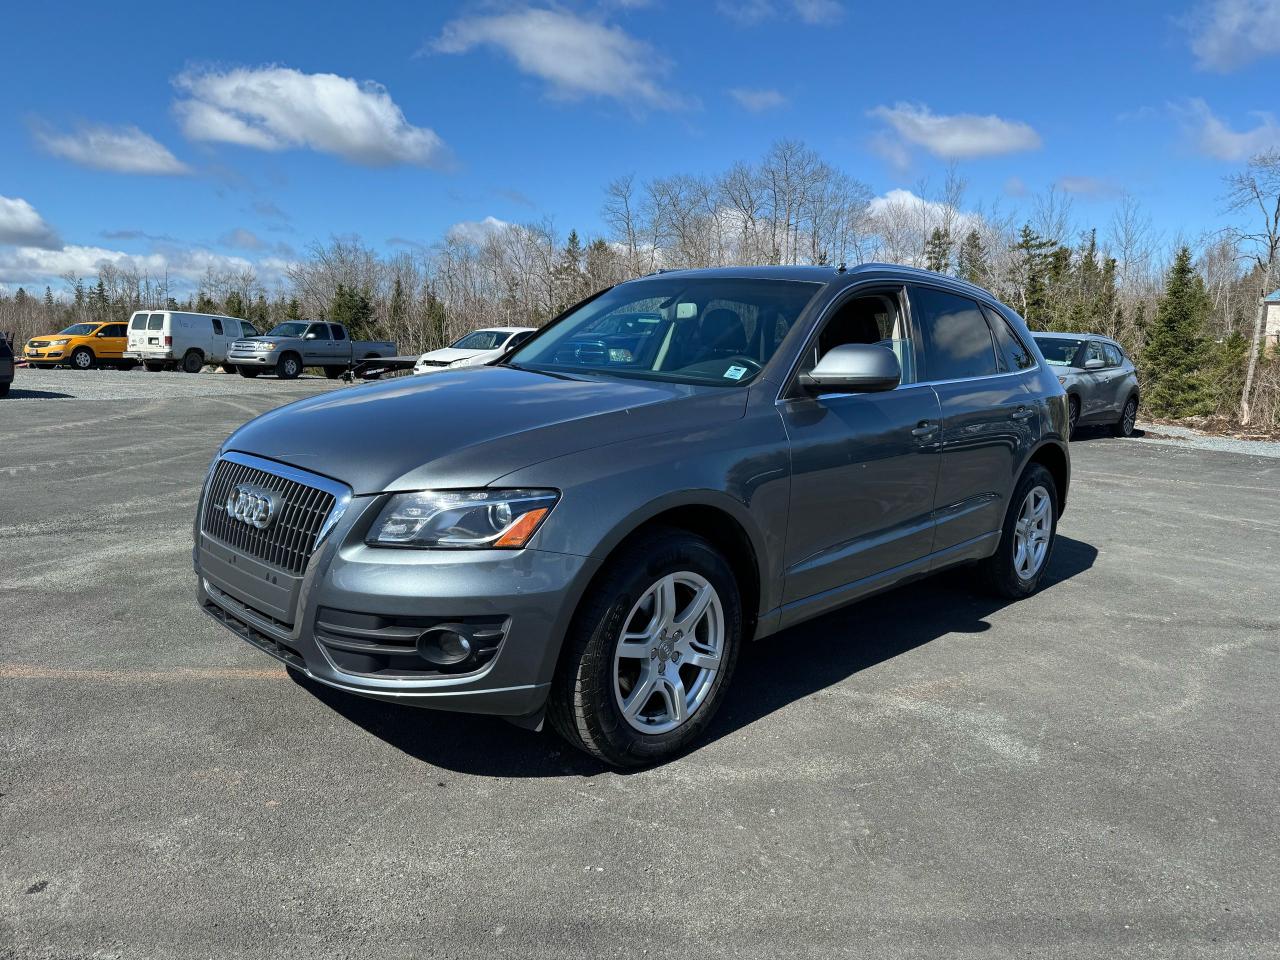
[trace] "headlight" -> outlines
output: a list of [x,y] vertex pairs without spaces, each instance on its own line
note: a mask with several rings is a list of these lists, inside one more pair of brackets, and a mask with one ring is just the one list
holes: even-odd
[[255,342],[254,349],[259,351],[266,350],[270,350],[273,346],[273,344],[265,342]]
[[448,549],[489,548],[520,549],[529,541],[557,501],[559,494],[553,490],[507,489],[503,490],[443,490],[396,494],[385,506],[367,536],[366,543],[372,546],[401,546]]
[[66,338],[63,339],[55,339],[50,341],[50,344],[58,346],[65,345],[71,341]]

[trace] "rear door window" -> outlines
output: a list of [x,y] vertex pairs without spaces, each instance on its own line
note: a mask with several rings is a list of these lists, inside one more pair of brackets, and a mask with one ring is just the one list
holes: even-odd
[[1108,366],[1120,366],[1122,363],[1122,358],[1119,351],[1115,346],[1108,344],[1104,344],[1103,349]]
[[146,329],[149,314],[143,313],[136,313],[131,319],[129,326],[134,330],[141,330]]
[[156,331],[163,329],[164,313],[152,313],[149,318],[147,326],[148,330]]
[[1001,372],[1014,372],[1034,367],[1036,363],[1034,356],[1013,329],[1010,323],[1000,314],[984,305],[983,309],[989,324],[995,336],[997,347],[997,359]]
[[966,297],[927,287],[910,286],[910,295],[915,326],[921,331],[924,352],[923,375],[925,380],[941,381],[993,376],[998,372],[995,348],[991,331],[979,305]]
[[334,341],[335,340],[346,340],[346,334],[345,330],[341,325],[335,324],[330,324]]

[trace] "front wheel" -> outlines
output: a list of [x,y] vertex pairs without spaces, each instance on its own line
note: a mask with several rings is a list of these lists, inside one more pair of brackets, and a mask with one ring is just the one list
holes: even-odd
[[296,354],[291,353],[287,353],[278,360],[276,367],[276,373],[279,379],[286,380],[291,380],[296,378],[302,373],[302,367],[300,359]]
[[74,350],[70,358],[71,365],[78,370],[90,370],[94,365],[95,359],[91,349],[84,347],[79,347]]
[[1058,503],[1056,485],[1050,472],[1041,464],[1031,464],[1024,472],[1015,489],[1009,504],[996,553],[979,563],[979,573],[984,584],[991,592],[1008,599],[1020,599],[1030,595],[1038,589],[1050,559],[1056,536],[1057,508]]
[[637,767],[671,759],[702,734],[723,699],[736,662],[742,633],[741,600],[736,580],[724,557],[706,540],[684,531],[662,530],[639,539],[610,562],[603,575],[585,595],[574,618],[549,699],[548,716],[556,730],[571,743],[614,767]]
[[236,369],[240,376],[246,378],[254,378],[258,376],[261,371],[257,368],[246,366],[238,366]]
[[1138,405],[1137,397],[1130,397],[1126,402],[1119,421],[1115,424],[1114,431],[1116,436],[1126,438],[1132,436],[1135,430]]

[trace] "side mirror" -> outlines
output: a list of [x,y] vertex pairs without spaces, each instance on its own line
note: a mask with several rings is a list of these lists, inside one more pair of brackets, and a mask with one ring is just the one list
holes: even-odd
[[307,333],[303,339],[309,340],[313,340],[317,339],[317,334],[313,333]]
[[888,348],[881,345],[845,344],[833,348],[824,355],[812,371],[799,375],[800,386],[809,394],[863,392],[881,392],[895,389],[901,382],[901,369],[897,356]]
[[1103,360],[1095,358],[1086,360],[1084,367],[1085,370],[1095,370],[1103,368],[1106,364]]
[[95,335],[99,338],[103,338],[107,336],[108,335],[104,332],[99,332]]

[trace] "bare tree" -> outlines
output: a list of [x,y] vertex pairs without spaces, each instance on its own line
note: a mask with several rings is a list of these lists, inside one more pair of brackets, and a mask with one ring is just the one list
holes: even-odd
[[1251,395],[1264,335],[1265,307],[1263,299],[1269,292],[1276,275],[1276,263],[1280,250],[1280,151],[1274,149],[1257,155],[1250,160],[1245,170],[1227,177],[1227,210],[1232,213],[1260,215],[1252,229],[1236,228],[1232,232],[1238,245],[1251,247],[1251,257],[1258,269],[1261,281],[1240,406],[1241,422],[1248,424],[1252,418]]

